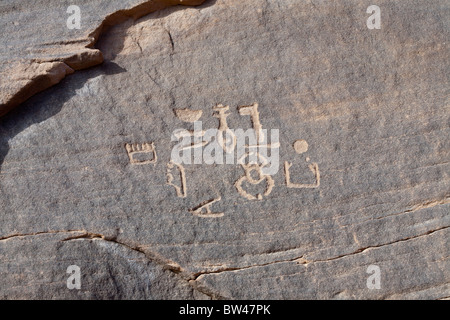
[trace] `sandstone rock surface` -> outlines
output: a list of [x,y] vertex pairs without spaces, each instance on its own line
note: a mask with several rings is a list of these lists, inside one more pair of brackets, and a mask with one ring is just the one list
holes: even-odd
[[[154,12],[142,1],[78,1],[84,17],[81,30],[67,30],[65,9],[72,3],[43,0],[31,4],[8,0],[0,5],[3,34],[1,51],[1,113],[11,110],[0,119],[0,298],[11,299],[444,299],[450,297],[450,178],[449,27],[450,3],[445,0],[376,1],[381,10],[381,30],[368,30],[366,9],[374,1],[225,0],[207,1],[196,7],[175,6]],[[256,104],[263,129],[279,129],[279,170],[271,179],[252,185],[241,164],[185,164],[180,168],[170,163],[175,129],[193,129],[192,121],[201,120],[204,129],[219,128],[217,105],[229,106],[228,128],[252,128],[256,123],[238,107]],[[69,265],[81,267],[81,290],[66,288]],[[380,267],[381,288],[367,288],[368,266]],[[111,14],[115,17],[99,38],[99,28]],[[26,28],[14,28],[14,23],[26,23]],[[202,0],[182,3],[199,5]]]
[[109,26],[117,24],[127,19],[136,19],[146,14],[171,6],[179,4],[186,5],[199,5],[205,0],[155,0],[151,1],[135,0],[116,1],[102,0],[98,1],[82,0],[76,2],[82,16],[82,22],[79,29],[74,29],[67,27],[69,17],[68,13],[73,13],[70,8],[72,1],[40,1],[26,2],[14,0],[5,0],[0,5],[0,27],[2,31],[2,45],[0,53],[0,116],[6,113],[35,94],[59,82],[67,75],[72,73],[76,70],[84,69],[99,64],[103,61],[102,53],[94,47],[99,37]]

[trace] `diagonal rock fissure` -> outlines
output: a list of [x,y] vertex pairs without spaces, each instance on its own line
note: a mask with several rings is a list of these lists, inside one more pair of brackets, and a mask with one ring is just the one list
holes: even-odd
[[105,241],[120,245],[144,255],[146,259],[155,263],[162,267],[164,269],[174,274],[179,279],[186,282],[193,289],[207,296],[213,300],[228,299],[207,287],[202,285],[198,285],[195,281],[192,281],[193,275],[184,270],[180,265],[170,260],[163,257],[159,254],[137,245],[133,245],[117,240],[117,237],[108,237],[100,234],[85,232],[84,234],[78,235],[64,239],[62,241],[85,240],[98,240]]
[[57,230],[53,231],[44,231],[32,233],[18,233],[6,236],[0,237],[0,241],[4,241],[11,240],[11,239],[24,237],[35,236],[50,234],[54,234],[73,233],[85,233],[85,231],[83,230]]
[[440,231],[450,228],[450,226],[446,226],[433,230],[427,232],[427,233],[415,236],[408,237],[403,239],[393,241],[388,243],[360,248],[351,253],[347,254],[340,255],[332,258],[315,260],[309,261],[305,259],[305,260],[301,263],[306,265],[314,263],[323,262],[327,262],[336,260],[350,256],[355,255],[366,252],[367,251],[373,249],[381,248],[382,247],[392,245],[399,243],[408,241],[427,236]]
[[225,267],[214,270],[207,270],[194,273],[188,272],[178,264],[163,257],[158,254],[138,245],[133,245],[119,240],[114,236],[106,236],[102,234],[89,232],[82,230],[64,230],[46,231],[31,233],[17,234],[1,237],[0,241],[5,241],[16,238],[52,234],[77,233],[77,234],[66,238],[60,241],[67,242],[65,241],[87,240],[106,241],[120,245],[144,255],[148,260],[160,265],[163,269],[171,272],[183,281],[185,281],[195,290],[205,295],[214,300],[227,299],[231,299],[213,291],[211,288],[197,281],[203,276],[210,275],[216,275],[227,272],[237,272],[254,268],[258,268],[278,264],[292,262],[307,266],[311,264],[323,262],[328,262],[363,253],[369,250],[379,248],[428,236],[437,232],[448,229],[450,226],[445,226],[428,232],[423,234],[402,239],[383,244],[364,247],[357,250],[351,253],[325,259],[315,260],[309,261],[302,256],[293,258],[273,261],[261,264],[257,264],[240,267]]
[[262,264],[257,264],[240,267],[225,267],[210,271],[203,271],[195,273],[194,274],[194,279],[192,280],[196,280],[199,278],[204,275],[215,274],[226,272],[240,271],[255,268],[267,266],[271,265],[276,264],[291,262],[295,262],[302,263],[302,260],[303,256],[296,257],[296,258],[281,260],[273,261]]
[[376,218],[374,219],[377,220],[384,219],[384,218],[405,214],[415,212],[426,209],[432,208],[438,206],[450,204],[450,196],[447,195],[445,198],[437,200],[433,200],[420,203],[413,206],[406,210],[399,213],[390,214],[388,215]]
[[90,232],[83,230],[51,230],[47,231],[43,231],[31,233],[18,233],[6,236],[0,237],[0,242],[20,238],[46,235],[65,234],[75,234],[60,241],[64,242],[80,240],[92,240],[109,242],[126,247],[128,249],[144,255],[146,259],[158,265],[164,269],[174,274],[179,279],[186,282],[193,289],[205,295],[214,300],[221,299],[230,299],[221,295],[202,285],[198,285],[194,279],[194,275],[187,272],[178,264],[165,258],[158,254],[140,246],[134,245],[121,241],[117,240],[117,237],[113,236],[106,236],[102,234]]
[[398,240],[388,243],[360,248],[351,253],[337,256],[326,259],[312,260],[307,260],[303,255],[299,257],[290,259],[280,260],[270,262],[262,264],[258,264],[241,267],[228,267],[210,271],[203,271],[194,273],[194,280],[198,280],[202,275],[218,274],[226,272],[233,272],[262,267],[270,265],[283,263],[290,262],[295,262],[299,264],[307,266],[308,265],[321,262],[328,262],[336,260],[354,255],[360,254],[372,249],[375,249],[403,242],[408,241],[427,236],[432,234],[449,228],[450,226],[446,226],[441,228],[429,231],[427,233]]

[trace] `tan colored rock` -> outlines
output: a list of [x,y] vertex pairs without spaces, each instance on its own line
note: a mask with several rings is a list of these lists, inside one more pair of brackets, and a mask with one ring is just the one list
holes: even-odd
[[[83,21],[83,26],[80,31],[68,30],[65,20],[68,16],[63,3],[50,3],[39,1],[25,4],[12,1],[0,5],[0,14],[3,46],[0,52],[0,117],[35,94],[48,88],[61,81],[66,75],[71,73],[75,70],[85,69],[103,63],[103,57],[101,52],[93,47],[104,30],[129,18],[136,19],[149,13],[175,5],[200,5],[205,0],[156,0],[148,1],[128,0],[126,1],[110,1],[106,6],[104,1],[82,1],[76,2],[82,7]],[[33,30],[42,26],[42,30]],[[45,63],[45,67],[40,66]]]

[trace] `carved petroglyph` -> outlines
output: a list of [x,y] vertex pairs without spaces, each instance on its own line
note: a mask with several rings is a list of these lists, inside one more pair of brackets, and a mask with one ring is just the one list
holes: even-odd
[[[203,148],[205,146],[210,142],[208,141],[203,141],[206,131],[202,130],[190,130],[180,129],[174,132],[174,137],[179,140],[182,139],[183,142],[178,146],[179,151],[191,149]],[[197,122],[201,117],[204,111],[200,110],[195,110],[184,108],[186,109],[175,109],[173,110],[177,118],[184,122],[194,123],[194,129],[201,122]],[[191,141],[193,137],[194,142]]]
[[[273,178],[269,175],[263,174],[262,169],[268,162],[267,159],[258,153],[250,152],[252,153],[248,153],[238,160],[245,172],[245,175],[243,176],[235,182],[235,186],[239,194],[245,198],[249,200],[262,200],[263,196],[267,196],[271,193],[273,188],[275,184]],[[243,185],[245,181],[253,185],[258,185],[266,180],[266,189],[263,194],[251,195],[248,191],[244,190]],[[252,175],[252,171],[256,173],[258,178],[255,179]],[[245,158],[249,158],[249,161],[246,165]],[[256,159],[251,159],[252,155],[256,156]],[[258,159],[262,161],[262,163],[258,163]]]
[[[131,164],[138,165],[152,164],[156,164],[157,160],[157,156],[155,146],[153,142],[151,143],[146,143],[140,144],[138,143],[134,144],[130,144],[128,142],[125,146],[129,159]],[[149,159],[148,155],[152,155]]]
[[[258,152],[262,149],[280,148],[279,142],[273,144],[265,143],[264,145],[264,134],[263,132],[258,109],[258,104],[256,103],[250,106],[242,106],[238,108],[240,115],[250,115],[256,138],[256,145],[249,144],[244,146],[249,150],[252,150],[239,159],[238,162],[243,168],[246,174],[235,182],[235,187],[240,195],[249,200],[262,200],[264,196],[268,196],[272,191],[275,184],[273,178],[269,175],[263,173],[263,168],[269,163],[268,159]],[[254,195],[244,189],[244,182],[248,182],[252,185],[258,185],[264,182],[267,184],[265,192]],[[256,180],[252,175],[252,173],[256,173],[257,177]],[[248,158],[249,160],[247,165],[244,160]]]
[[280,143],[278,141],[277,143],[271,144],[267,144],[249,145],[245,145],[245,148],[250,150],[255,149],[260,149],[265,148],[269,149],[278,148],[280,147]]
[[213,115],[215,117],[219,119],[219,128],[217,128],[221,131],[225,131],[229,129],[229,127],[227,121],[227,117],[231,114],[226,112],[229,111],[229,106],[223,106],[222,104],[216,105],[218,106],[213,107],[213,110],[217,112],[217,113]]
[[[252,153],[256,152],[265,154],[267,157],[269,149],[274,152],[276,157],[278,162],[278,150],[272,150],[275,149],[279,149],[280,147],[279,139],[277,130],[272,130],[271,141],[273,143],[269,143],[268,138],[264,132],[268,130],[263,130],[260,118],[260,114],[258,108],[259,106],[257,102],[252,105],[248,106],[242,106],[238,108],[240,115],[249,115],[251,118],[255,140],[251,139],[250,140],[249,144],[244,145],[244,148]],[[273,173],[275,171],[269,170]],[[264,172],[266,173],[270,171]],[[278,169],[275,170],[278,171]]]
[[[178,197],[182,198],[186,198],[187,194],[187,188],[186,179],[184,167],[180,164],[175,163],[171,161],[167,165],[167,184],[174,187],[176,191]],[[177,185],[173,183],[175,179],[172,173],[172,171],[175,167],[177,171],[178,170],[180,185]]]
[[[263,195],[267,196],[271,193],[274,186],[274,181],[270,175],[266,175],[262,174],[261,168],[262,167],[256,164],[251,165],[244,165],[245,175],[236,181],[235,186],[239,194],[245,198],[249,200],[263,200]],[[264,194],[258,194],[255,196],[243,189],[243,183],[246,181],[253,185],[257,185],[263,182],[265,180],[267,185]],[[252,176],[252,172],[254,171],[257,173],[259,178],[255,180]]]
[[[285,161],[284,166],[286,184],[288,188],[318,188],[320,185],[320,173],[319,168],[317,163],[313,163],[308,165],[310,170],[314,175],[315,179],[315,183],[309,184],[300,184],[291,182],[290,173],[290,168],[292,167],[292,163]],[[304,140],[296,140],[293,146],[297,154],[302,154],[308,151],[308,143]],[[306,162],[310,161],[310,157],[306,157]]]
[[[180,145],[179,149],[182,150],[201,148],[205,146],[210,142],[201,139],[205,136],[206,131],[203,130],[199,131],[184,130],[180,130],[180,131],[174,133],[175,139],[194,138],[195,142],[191,142],[191,139],[185,139],[186,143],[181,145]],[[196,141],[199,140],[201,141]]]
[[[265,157],[259,153],[255,151],[252,151],[245,154],[240,158],[237,161],[237,163],[244,167],[245,165],[252,164],[260,164],[261,168],[265,166],[269,163],[269,160]],[[248,158],[248,162],[244,161]],[[257,163],[259,159],[261,162]]]
[[204,218],[214,218],[223,217],[225,213],[221,212],[212,212],[211,210],[211,206],[215,203],[221,200],[221,199],[220,195],[219,198],[211,200],[204,202],[198,206],[188,211],[193,214],[193,215]]
[[[229,106],[224,106],[220,104],[212,108],[218,113],[212,115],[219,119],[219,125],[217,137],[217,140],[219,144],[226,153],[232,153],[236,146],[237,142],[236,135],[228,128],[227,118],[230,114],[226,112],[229,110]],[[225,132],[225,140],[223,135]]]
[[296,153],[300,154],[304,153],[308,151],[308,143],[304,140],[297,140],[296,142],[295,140],[294,146],[293,146],[296,152]]
[[286,161],[285,160],[284,169],[285,169],[286,183],[288,188],[318,188],[320,185],[320,173],[319,168],[317,163],[315,163],[309,164],[309,168],[312,173],[314,174],[316,183],[310,184],[300,184],[292,183],[290,179],[290,169],[292,166],[292,164]]
[[258,109],[258,103],[254,103],[253,105],[247,106],[242,106],[238,108],[239,110],[240,115],[249,115],[251,118],[252,124],[254,129],[256,133],[256,138],[258,143],[264,140],[264,135],[262,131],[262,126],[260,120],[260,115]]
[[[211,142],[208,138],[211,134],[210,130],[214,130],[212,137],[217,135],[218,149],[231,153],[238,147],[238,158],[237,163],[242,166],[244,173],[234,184],[239,194],[247,200],[261,200],[271,194],[275,186],[275,182],[272,176],[278,171],[278,163],[279,159],[278,150],[280,146],[278,132],[274,135],[272,130],[270,142],[269,137],[262,128],[257,102],[251,105],[238,107],[238,111],[241,116],[250,116],[253,128],[244,132],[242,128],[236,130],[239,135],[229,128],[227,121],[230,107],[218,104],[212,108],[214,111],[213,116],[219,119],[218,129],[203,130],[200,119],[202,115],[202,110],[180,109],[174,109],[174,113],[181,121],[194,123],[194,130],[178,129],[173,132],[172,138],[183,140],[176,146],[177,150],[196,149],[196,153]],[[190,163],[183,158],[179,161],[172,159],[167,165],[167,184],[175,188],[177,196],[181,198],[187,198],[187,187],[185,170],[182,164]],[[154,143],[146,143],[142,144],[126,144],[126,149],[132,164],[139,164],[156,163],[157,157]],[[308,183],[295,183],[291,181],[291,162],[285,161],[284,166],[285,180],[288,188],[309,189],[320,187],[320,171],[317,163],[310,163],[310,158],[306,157],[307,164],[314,177],[315,181]],[[223,216],[222,212],[212,212],[211,206],[222,198],[221,197],[203,203],[189,211],[196,216],[207,217],[214,217]],[[297,154],[305,154],[309,148],[308,141],[298,139],[294,142],[292,146]],[[153,154],[150,159],[138,154]],[[268,171],[273,165],[277,166],[275,171]],[[245,144],[246,138],[250,139],[249,143]],[[272,160],[274,152],[276,156],[276,160]],[[271,148],[271,154],[266,153]]]
[[174,109],[174,112],[178,119],[182,120],[180,121],[188,122],[192,123],[198,120],[202,115],[203,111],[201,110],[193,110],[189,109],[185,108],[187,109]]

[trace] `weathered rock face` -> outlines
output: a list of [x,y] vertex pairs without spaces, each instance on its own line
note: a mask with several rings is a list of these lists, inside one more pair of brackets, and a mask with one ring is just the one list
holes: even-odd
[[[52,74],[54,68],[61,68],[57,75],[74,72],[60,56],[61,51],[73,57],[75,42],[105,60],[101,65],[72,74],[57,85],[33,97],[0,119],[0,297],[5,299],[28,298],[135,298],[172,299],[246,298],[293,299],[313,298],[362,299],[407,298],[441,299],[450,296],[449,230],[450,186],[450,135],[448,26],[450,5],[447,1],[376,1],[381,10],[381,29],[369,30],[366,24],[368,1],[288,1],[216,0],[197,7],[175,7],[161,10],[136,20],[128,19],[108,29],[90,49],[85,38],[116,10],[133,7],[144,1],[121,1],[120,9],[110,1],[83,1],[87,11],[82,30],[64,30],[66,16],[60,16],[61,29],[30,29],[27,38],[6,41],[5,53],[13,47],[31,48],[18,58],[36,58],[46,42],[62,64],[38,66],[39,74]],[[270,135],[279,129],[279,147],[269,139],[271,164],[279,153],[278,172],[263,174],[257,165],[206,163],[172,163],[176,129],[193,130],[197,119],[204,129],[257,129],[259,123]],[[13,76],[2,77],[2,98],[24,89],[12,77],[20,79],[23,69],[1,70]],[[21,21],[14,16],[33,11],[9,0],[2,8],[3,21]],[[77,265],[81,273],[81,289],[67,289],[67,267]],[[380,275],[380,289],[369,289],[370,271]],[[41,1],[35,19],[43,27],[46,22],[38,13],[48,1]],[[16,60],[2,53],[2,64],[12,67]],[[192,148],[207,155],[207,146]],[[45,14],[57,15],[51,5]],[[251,145],[244,150],[257,153]]]
[[[73,9],[72,1],[53,1],[43,0],[30,3],[14,0],[5,0],[0,5],[0,27],[2,31],[2,45],[0,53],[0,116],[6,113],[35,94],[59,82],[67,75],[72,73],[76,70],[84,69],[101,63],[103,59],[102,53],[93,47],[101,33],[110,26],[130,18],[137,18],[149,13],[178,4],[187,5],[199,5],[205,0],[155,0],[151,1],[135,0],[116,1],[102,0],[93,1],[87,0],[77,1],[77,9]],[[78,14],[83,14],[83,18],[76,29],[72,28],[73,20],[67,13]]]

